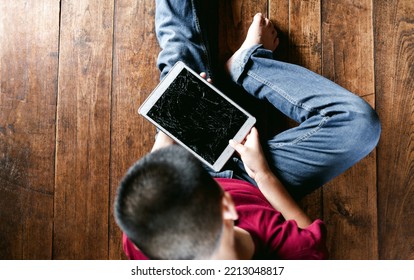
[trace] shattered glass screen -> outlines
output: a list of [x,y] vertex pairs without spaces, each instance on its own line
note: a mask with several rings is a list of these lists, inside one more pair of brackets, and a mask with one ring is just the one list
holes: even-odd
[[187,70],[183,69],[166,91],[149,111],[148,116],[158,123],[183,143],[207,161],[213,165],[228,144],[228,141],[233,138],[247,119],[246,115],[209,87]]

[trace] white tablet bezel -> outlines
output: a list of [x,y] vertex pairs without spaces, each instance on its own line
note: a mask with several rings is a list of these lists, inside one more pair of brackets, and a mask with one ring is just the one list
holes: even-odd
[[240,142],[244,139],[256,122],[256,119],[250,114],[225,95],[219,90],[205,80],[197,73],[179,60],[173,67],[165,77],[152,92],[140,107],[137,112],[144,117],[179,144],[185,148],[198,158],[203,163],[211,168],[216,172],[220,171],[225,164],[235,151],[229,144],[224,150],[216,161],[212,165],[184,143],[178,139],[170,132],[163,127],[147,115],[150,110],[178,75],[184,68],[194,75],[200,81],[205,84],[226,100],[233,106],[246,115],[247,119],[245,122],[233,138],[235,141]]

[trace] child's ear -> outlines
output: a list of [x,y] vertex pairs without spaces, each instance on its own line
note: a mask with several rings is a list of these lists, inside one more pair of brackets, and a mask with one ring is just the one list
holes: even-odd
[[226,192],[225,191],[222,200],[222,214],[223,220],[236,220],[238,219],[238,215],[236,210],[235,205],[232,198],[230,194]]

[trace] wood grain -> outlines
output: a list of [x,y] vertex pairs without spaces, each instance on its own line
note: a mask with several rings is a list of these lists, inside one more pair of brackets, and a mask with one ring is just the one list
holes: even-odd
[[378,182],[379,222],[379,258],[384,259],[414,259],[414,133],[414,1],[377,1],[374,10],[375,21],[376,51],[375,61],[376,69],[377,106],[381,121],[383,131],[378,150]]
[[259,12],[260,12],[267,16],[268,10],[268,5],[267,1],[261,0],[250,1],[236,0],[232,1],[219,1],[219,48],[221,61],[226,61],[241,45],[246,37],[247,31],[252,21],[254,15]]
[[108,259],[109,176],[111,95],[113,16],[114,0],[105,1],[62,1],[61,16],[61,29],[59,71],[59,83],[57,125],[56,178],[54,209],[55,213],[53,255],[54,259]]
[[54,188],[54,168],[55,122],[57,83],[59,15],[59,1],[22,1],[0,1],[0,8],[0,172],[0,259],[50,259],[52,255],[53,196]]
[[[289,58],[288,62],[302,66],[321,75],[322,62],[321,41],[321,5],[320,0],[300,1],[296,0],[294,1],[290,1],[289,10],[289,51],[288,49]],[[320,188],[303,198],[300,203],[302,207],[312,219],[323,218],[322,207],[322,189]],[[295,125],[292,121],[287,121],[288,125],[291,127]]]
[[269,2],[269,19],[272,21],[278,32],[279,41],[279,45],[275,53],[275,58],[281,61],[290,62],[290,52],[291,46],[290,39],[289,34],[290,36],[290,24],[289,26],[290,18],[290,0],[273,0]]
[[[155,60],[159,50],[154,35],[154,2],[149,0],[138,1],[114,0],[91,1],[47,0],[29,1],[0,1],[0,259],[123,259],[121,233],[113,219],[113,201],[119,181],[130,165],[148,151],[153,143],[154,128],[135,113],[138,107],[158,81]],[[302,65],[329,78],[366,99],[379,113],[383,130],[378,149],[352,168],[317,192],[305,198],[301,204],[312,218],[323,217],[328,226],[328,245],[332,259],[414,259],[414,210],[413,149],[414,126],[414,3],[410,0],[373,1],[269,0],[218,1],[218,28],[220,59],[219,64],[226,60],[242,43],[255,12],[267,14],[278,29],[281,42],[276,54],[277,59]],[[282,120],[279,124],[283,129],[294,124]]]
[[159,73],[156,66],[156,60],[159,50],[155,35],[154,24],[155,2],[150,0],[136,2],[126,1],[116,1],[115,13],[113,78],[112,97],[111,148],[111,192],[109,256],[110,259],[118,259],[125,258],[122,248],[121,232],[113,219],[113,204],[118,185],[122,177],[134,162],[150,151],[154,142],[155,128],[147,121],[137,113],[138,108],[157,84]]
[[[348,171],[325,186],[323,191],[324,219],[328,228],[328,245],[332,259],[378,259],[377,230],[376,177],[376,159],[375,151]],[[322,1],[322,42],[323,58],[322,71],[323,75],[342,86],[364,98],[374,107],[375,94],[373,52],[372,1],[365,0],[356,2],[347,0],[339,2]]]

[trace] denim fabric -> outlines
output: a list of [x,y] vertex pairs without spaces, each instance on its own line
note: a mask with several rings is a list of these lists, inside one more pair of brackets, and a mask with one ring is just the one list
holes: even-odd
[[201,31],[200,23],[204,21],[199,12],[201,6],[199,1],[193,0],[179,1],[181,0],[156,0],[155,25],[156,34],[161,50],[158,57],[157,65],[161,73],[160,79],[164,78],[174,64],[178,61],[182,61],[198,73],[206,72],[209,77],[212,77],[211,68],[211,57],[210,47],[207,42],[207,35]]
[[249,93],[257,98],[266,100],[283,113],[301,125],[285,131],[269,139],[264,149],[267,153],[274,171],[294,196],[300,196],[313,190],[340,174],[360,160],[373,150],[378,142],[381,130],[378,116],[369,104],[359,97],[329,80],[302,67],[274,60],[272,52],[264,49],[259,44],[242,52],[233,63],[231,71],[232,79],[245,89]]
[[[274,60],[273,53],[257,45],[243,51],[232,63],[231,78],[248,93],[258,99],[267,101],[284,114],[298,122],[299,126],[290,129],[266,139],[263,148],[274,172],[294,197],[299,198],[324,184],[346,170],[367,155],[378,143],[381,129],[377,114],[364,100],[329,80],[302,67]],[[200,23],[200,11],[196,0],[186,1],[156,0],[156,30],[161,50],[157,62],[163,78],[176,61],[181,60],[198,72],[204,71],[211,75],[211,58],[209,54],[209,46]],[[223,172],[215,173],[210,170],[211,176],[239,178],[256,184],[247,174],[240,159],[234,157],[225,167]]]

